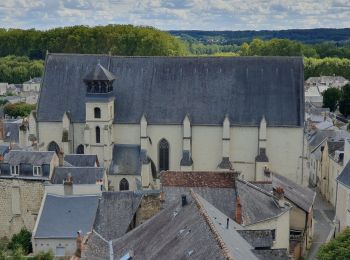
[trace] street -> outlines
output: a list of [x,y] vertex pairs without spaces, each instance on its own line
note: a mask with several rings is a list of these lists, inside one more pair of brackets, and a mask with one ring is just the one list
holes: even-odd
[[312,245],[308,253],[307,258],[308,260],[316,259],[317,252],[320,246],[326,242],[331,236],[331,232],[333,229],[333,221],[335,212],[333,208],[322,196],[317,193],[314,206],[314,235]]

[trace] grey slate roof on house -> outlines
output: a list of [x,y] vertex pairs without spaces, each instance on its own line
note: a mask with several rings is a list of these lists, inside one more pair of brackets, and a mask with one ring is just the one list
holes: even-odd
[[170,205],[176,201],[180,200],[182,194],[187,194],[188,199],[191,200],[191,196],[189,194],[190,189],[191,189],[217,208],[227,216],[233,218],[235,213],[236,203],[236,193],[235,189],[231,188],[222,188],[200,187],[180,187],[162,186],[162,190],[164,193],[164,198],[165,200],[163,206],[166,207]]
[[315,192],[310,189],[297,184],[283,176],[279,175],[281,174],[274,173],[273,175],[272,182],[274,188],[281,187],[284,189],[284,196],[293,203],[295,204],[302,209],[307,212],[311,212],[310,211],[314,203],[316,192]]
[[94,230],[100,234],[103,238],[107,240],[116,239],[122,236],[126,233],[141,202],[142,197],[143,197],[142,193],[139,193],[131,191],[124,191],[122,192],[103,192],[99,204],[94,225]]
[[83,77],[84,80],[89,81],[111,81],[116,79],[116,78],[112,73],[107,70],[99,63],[94,68]]
[[4,141],[7,142],[11,142],[18,143],[19,141],[19,128],[21,124],[21,122],[18,122],[18,120],[14,121],[5,121],[4,124]]
[[[243,239],[231,225],[229,229],[219,223],[223,217],[226,222],[226,217],[212,206],[209,211],[207,204],[203,204],[203,199],[199,198],[203,205],[200,209],[194,201],[190,202],[186,206],[182,207],[180,201],[163,210],[158,214],[122,237],[113,241],[113,253],[115,259],[119,259],[131,250],[133,251],[135,259],[226,259],[228,259],[215,237],[214,232],[220,235],[223,242],[227,247],[228,254],[236,260],[245,260],[249,259],[253,260],[258,258],[252,252],[253,248]],[[97,259],[106,256],[108,252],[96,254],[90,249],[89,242],[86,257],[89,259]],[[207,212],[208,219],[203,217],[204,212]],[[210,229],[208,220],[213,224],[212,229]],[[105,248],[103,241],[100,241]]]
[[346,131],[342,130],[318,130],[308,136],[307,137],[310,148],[311,151],[317,147],[323,142],[328,139],[339,140],[345,139],[346,138],[350,138],[350,133]]
[[5,154],[9,152],[9,146],[7,145],[0,145],[0,155],[4,156]]
[[23,83],[24,84],[36,84],[41,83],[42,79],[41,77],[35,77]]
[[114,144],[113,149],[112,160],[110,170],[110,174],[115,175],[141,175],[141,162],[140,147],[139,145],[119,144]]
[[341,183],[342,184],[348,188],[350,189],[350,161],[349,161],[344,168],[340,174],[337,178],[337,182]]
[[31,164],[36,166],[40,166],[44,164],[50,164],[50,163],[53,158],[55,154],[55,152],[49,151],[41,151],[43,152],[35,151],[34,151],[12,150],[4,156],[4,163],[7,163],[11,165],[27,164]]
[[273,196],[268,192],[252,184],[242,180],[236,180],[237,193],[240,198],[240,200],[242,207],[242,218],[243,222],[242,225],[246,226],[255,223],[269,219],[278,217],[290,209],[289,205],[281,209],[275,201]]
[[96,163],[98,166],[98,160],[97,155],[78,154],[68,154],[64,156],[64,160],[70,164],[77,167],[94,167]]
[[51,181],[53,185],[54,184],[63,184],[64,181],[67,177],[70,173],[73,179],[73,184],[96,184],[97,181],[103,180],[104,176],[104,168],[102,167],[56,167]]
[[279,126],[302,127],[304,122],[304,111],[303,62],[301,57],[116,57],[103,55],[50,54],[46,58],[45,70],[38,108],[38,121],[61,121],[64,111],[70,111],[72,122],[85,122],[85,103],[86,87],[83,81],[84,76],[94,68],[99,63],[117,78],[113,83],[115,100],[115,123],[139,123],[142,115],[146,113],[148,124],[181,124],[186,114],[190,116],[192,125],[221,125],[226,113],[232,125],[249,125],[257,126],[264,115],[269,126]]
[[243,230],[237,230],[240,235],[251,245],[255,248],[271,248],[273,245],[273,241],[272,234],[271,230],[247,230],[241,229]]
[[75,238],[77,235],[77,231],[81,230],[84,235],[92,230],[98,204],[99,196],[93,195],[63,196],[48,194],[46,197],[41,215],[40,215],[37,229],[34,235],[34,238]]

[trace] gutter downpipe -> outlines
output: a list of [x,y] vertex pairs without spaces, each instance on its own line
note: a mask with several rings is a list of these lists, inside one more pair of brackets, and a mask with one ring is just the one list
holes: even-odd
[[114,259],[114,255],[112,243],[112,240],[110,240],[108,241],[109,247],[109,259],[112,260]]

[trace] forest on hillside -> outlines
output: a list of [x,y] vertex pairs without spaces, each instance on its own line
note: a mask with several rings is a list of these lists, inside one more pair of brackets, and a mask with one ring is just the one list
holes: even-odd
[[[350,36],[350,29],[322,29],[312,30],[317,43],[309,44],[305,33],[309,30],[290,30],[286,32],[296,38],[303,38],[303,41],[274,38],[269,39],[270,36],[284,36],[285,31],[278,31],[274,34],[269,31],[260,31],[260,36],[266,33],[264,37],[258,38],[250,38],[245,36],[255,37],[257,32],[224,32],[231,36],[243,37],[247,40],[239,43],[231,43],[226,38],[220,41],[215,38],[211,40],[198,38],[188,38],[177,35],[173,36],[169,33],[150,27],[126,25],[109,25],[96,27],[78,26],[51,29],[46,31],[11,29],[0,29],[0,82],[21,83],[32,77],[42,76],[46,52],[57,53],[65,53],[106,54],[128,56],[185,56],[189,55],[196,56],[304,56],[305,77],[325,75],[339,75],[350,79],[350,44],[348,40]],[[216,38],[218,32],[189,31],[195,32],[202,37],[213,34]]]

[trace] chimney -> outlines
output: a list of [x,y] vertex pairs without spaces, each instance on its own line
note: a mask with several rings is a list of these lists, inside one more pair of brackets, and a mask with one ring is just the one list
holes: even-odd
[[182,194],[184,195],[181,195],[182,205],[183,208],[186,204],[187,206],[187,199],[186,195]]
[[160,202],[164,202],[165,200],[165,194],[162,190],[160,193],[160,197],[158,198],[160,198]]
[[59,165],[61,168],[64,164],[64,154],[62,150],[60,150],[57,155],[58,155],[59,161]]
[[242,211],[241,213],[242,207],[240,201],[240,199],[238,195],[237,194],[236,205],[235,216],[235,220],[238,224],[242,224]]
[[277,199],[278,205],[281,207],[285,207],[284,193],[284,189],[282,187],[278,186],[279,187],[273,188],[273,194]]
[[229,227],[229,218],[227,218],[226,229],[230,228]]
[[64,195],[72,195],[73,193],[73,179],[70,173],[69,172],[66,178],[63,183],[64,187]]

